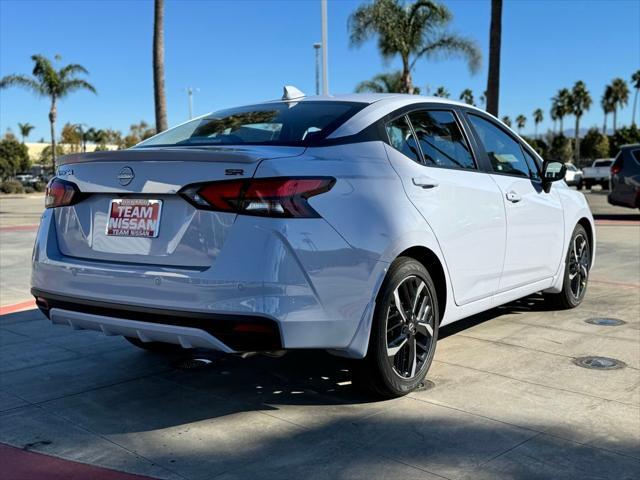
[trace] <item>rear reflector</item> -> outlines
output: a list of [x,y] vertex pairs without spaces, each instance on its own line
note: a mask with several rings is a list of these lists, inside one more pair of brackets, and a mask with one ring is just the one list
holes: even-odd
[[74,183],[54,177],[47,185],[45,196],[45,208],[52,208],[71,205],[78,202],[80,200],[81,194],[78,188]]
[[187,186],[179,193],[197,208],[218,211],[249,215],[289,218],[313,218],[319,216],[307,201],[310,197],[329,191],[335,183],[335,179],[330,177],[303,177],[299,178],[283,177],[223,181]]

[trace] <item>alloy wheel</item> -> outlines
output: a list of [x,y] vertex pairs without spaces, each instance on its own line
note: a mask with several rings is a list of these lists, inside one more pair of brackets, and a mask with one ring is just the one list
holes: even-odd
[[573,296],[577,299],[581,298],[586,288],[588,279],[589,269],[589,255],[588,242],[584,235],[579,234],[574,237],[571,247],[569,258],[569,276],[570,288]]
[[414,378],[421,370],[428,358],[434,343],[433,339],[435,322],[433,299],[425,282],[417,276],[409,276],[402,281],[393,292],[388,305],[386,321],[386,346],[387,358],[394,372],[399,376],[406,379]]

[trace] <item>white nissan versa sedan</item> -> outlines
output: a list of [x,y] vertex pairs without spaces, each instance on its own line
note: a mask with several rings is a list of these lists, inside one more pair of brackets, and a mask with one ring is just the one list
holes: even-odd
[[481,110],[445,99],[393,94],[308,97],[290,86],[281,100],[218,111],[177,126],[127,150],[64,156],[46,194],[46,206],[33,253],[32,291],[40,308],[53,323],[125,336],[132,344],[149,350],[198,347],[233,353],[318,348],[355,359],[354,379],[382,396],[407,394],[423,380],[432,362],[440,326],[540,291],[559,308],[575,308],[583,300],[596,246],[593,218],[583,195],[566,187],[562,162],[543,162],[527,144],[501,122]]

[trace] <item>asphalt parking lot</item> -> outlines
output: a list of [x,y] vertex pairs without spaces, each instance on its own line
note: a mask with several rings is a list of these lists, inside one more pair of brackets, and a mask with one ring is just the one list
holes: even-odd
[[[288,478],[361,479],[491,479],[495,478],[632,479],[640,478],[640,216],[636,211],[607,205],[604,191],[586,194],[598,219],[597,257],[584,304],[572,311],[547,311],[537,295],[445,327],[424,389],[399,400],[377,401],[362,395],[351,386],[349,363],[320,352],[292,352],[281,358],[253,357],[245,359],[196,351],[212,363],[193,370],[187,356],[175,357],[147,354],[129,345],[124,339],[51,325],[39,312],[31,309],[28,291],[29,258],[43,197],[0,198],[0,304],[6,313],[0,317],[0,443],[57,457],[156,478],[177,479]],[[604,370],[576,366],[576,358],[601,355],[624,362],[623,368]],[[623,320],[619,326],[586,323],[596,317]]]

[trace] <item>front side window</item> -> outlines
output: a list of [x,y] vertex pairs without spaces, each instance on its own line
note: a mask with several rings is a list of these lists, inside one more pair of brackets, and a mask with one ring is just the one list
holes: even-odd
[[[530,173],[531,178],[535,180],[540,180],[540,175],[538,165],[538,163],[530,153],[526,149],[522,148],[527,162]],[[578,171],[577,170],[574,166],[574,170]]]
[[386,130],[389,138],[389,142],[391,146],[416,162],[420,162],[418,149],[416,141],[412,131],[404,115],[386,125]]
[[323,139],[367,104],[344,102],[303,101],[298,103],[276,102],[219,111],[176,127],[153,137],[137,146],[139,147],[172,146],[204,146],[227,145],[310,145],[315,141]]
[[475,164],[469,147],[455,118],[453,112],[447,111],[426,110],[409,113],[409,118],[416,133],[423,156],[425,165],[429,166],[462,169],[476,169]]
[[468,118],[479,138],[489,158],[493,169],[496,173],[513,175],[525,177],[533,177],[533,173],[530,170],[522,149],[519,143],[501,129],[489,121],[476,115],[469,114]]

